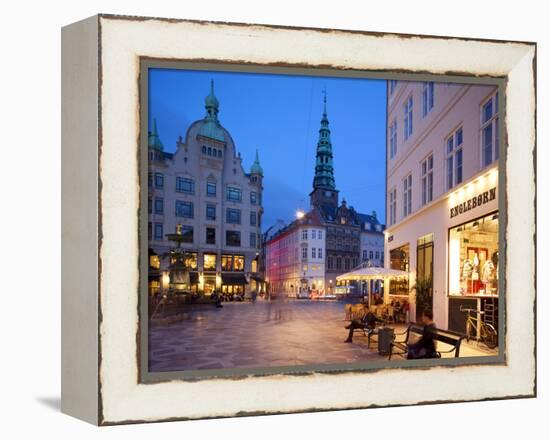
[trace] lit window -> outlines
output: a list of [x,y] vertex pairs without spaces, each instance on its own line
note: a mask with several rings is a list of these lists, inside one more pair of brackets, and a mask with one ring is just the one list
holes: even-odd
[[245,257],[241,255],[234,255],[233,260],[233,267],[234,271],[244,271],[245,261]]
[[216,269],[216,262],[217,258],[216,254],[204,254],[203,259],[203,270],[208,271],[215,271]]

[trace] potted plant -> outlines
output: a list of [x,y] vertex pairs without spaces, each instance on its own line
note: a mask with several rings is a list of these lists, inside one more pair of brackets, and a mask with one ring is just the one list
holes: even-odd
[[415,291],[416,315],[416,320],[418,320],[422,313],[426,309],[431,309],[433,305],[433,287],[431,278],[420,278],[416,280],[416,284],[410,289]]

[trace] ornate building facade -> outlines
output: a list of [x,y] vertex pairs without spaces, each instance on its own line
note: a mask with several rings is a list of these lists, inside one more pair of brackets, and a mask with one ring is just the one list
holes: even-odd
[[359,213],[343,199],[340,204],[339,195],[334,177],[333,154],[325,94],[323,113],[320,126],[316,154],[315,174],[313,180],[313,189],[310,195],[310,201],[311,209],[317,211],[323,225],[326,229],[326,248],[325,285],[327,293],[334,293],[336,285],[336,277],[352,270],[359,265],[362,255],[362,236],[367,234],[373,238],[369,241],[365,240],[368,246],[373,239],[383,244],[383,226],[374,217]]
[[[315,170],[310,198],[310,210],[301,221],[291,223],[288,228],[292,230],[300,225],[305,220],[318,223],[318,227],[324,235],[324,241],[322,273],[316,272],[316,279],[320,277],[324,281],[315,283],[316,290],[321,290],[327,294],[336,293],[336,277],[352,270],[361,263],[362,251],[366,250],[368,256],[372,248],[374,255],[378,252],[377,264],[382,261],[384,241],[383,235],[384,225],[380,224],[375,216],[358,213],[352,206],[348,206],[346,200],[339,201],[339,192],[336,186],[334,174],[332,141],[327,110],[326,94],[323,104],[323,111],[316,150]],[[285,273],[277,273],[278,281],[277,288],[284,289],[288,286]],[[280,234],[276,234],[267,242],[267,254],[268,260],[271,252],[276,250],[271,245],[276,243]]]
[[186,265],[190,272],[189,282],[192,292],[208,294],[218,291],[227,294],[243,294],[259,289],[258,261],[261,239],[263,172],[257,154],[248,174],[244,171],[242,159],[228,130],[222,126],[218,118],[219,106],[212,83],[210,92],[205,100],[205,117],[191,124],[185,135],[176,141],[176,151],[172,153],[165,152],[154,120],[149,136],[148,230],[151,267],[159,271],[159,277],[150,279],[151,294],[168,287],[167,267],[171,263],[164,257],[175,244],[167,239],[167,234],[178,232],[182,235],[182,247],[186,252]]

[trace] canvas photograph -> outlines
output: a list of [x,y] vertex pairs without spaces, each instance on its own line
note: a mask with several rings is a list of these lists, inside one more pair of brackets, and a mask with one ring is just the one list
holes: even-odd
[[537,226],[536,44],[532,42],[386,33],[369,31],[99,14],[62,28],[62,412],[99,425],[237,417],[526,398],[537,394],[536,244]]
[[157,62],[141,66],[141,131],[142,182],[147,181],[142,196],[142,245],[146,270],[141,276],[143,371],[151,375],[209,375],[409,366],[421,359],[437,365],[446,362],[471,363],[502,362],[504,351],[502,225],[506,218],[498,187],[504,176],[500,174],[503,93],[498,80],[483,79],[384,75],[329,76],[304,72],[277,73],[167,65]]

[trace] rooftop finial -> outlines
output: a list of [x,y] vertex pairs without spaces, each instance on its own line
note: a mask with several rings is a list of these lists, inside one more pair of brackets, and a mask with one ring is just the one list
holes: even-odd
[[211,79],[211,89],[209,94],[205,100],[205,105],[207,112],[207,118],[217,120],[217,117],[219,109],[219,102],[214,93],[214,81],[215,80]]
[[263,170],[260,164],[259,159],[259,153],[257,147],[256,150],[255,160],[252,166],[251,167],[251,174],[258,174],[263,176]]
[[328,113],[327,112],[326,104],[327,100],[326,86],[323,90],[323,94],[324,96],[323,100],[324,104],[324,114]]
[[158,134],[157,123],[156,118],[153,118],[152,123],[152,128],[149,132],[148,140],[148,144],[149,148],[156,149],[160,151],[164,150],[163,149],[163,145],[160,139]]

